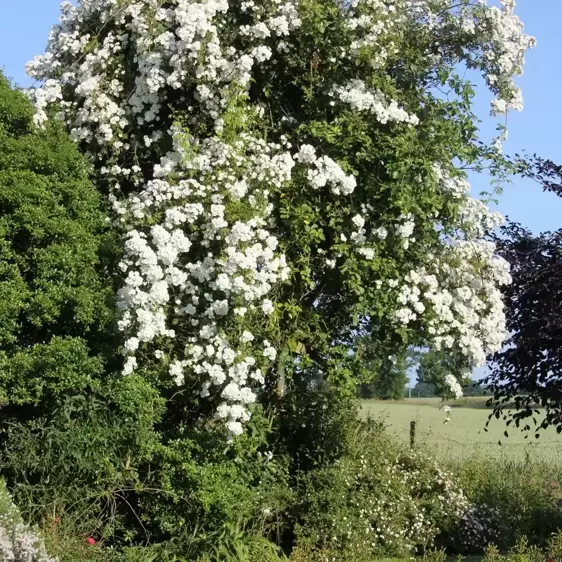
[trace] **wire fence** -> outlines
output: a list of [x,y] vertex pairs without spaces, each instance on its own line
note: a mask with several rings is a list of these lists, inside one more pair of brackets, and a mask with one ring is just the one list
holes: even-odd
[[[440,440],[448,441],[448,442],[463,446],[470,446],[491,445],[505,447],[534,447],[548,445],[557,445],[562,449],[562,441],[548,440],[532,440],[529,437],[529,440],[522,442],[513,442],[497,440],[480,440],[468,439],[461,441],[444,434],[426,431],[420,433],[427,438],[426,440],[437,437]],[[422,436],[421,441],[425,441]]]
[[535,439],[531,437],[527,440],[514,442],[507,439],[494,440],[490,439],[461,438],[438,431],[430,430],[418,426],[414,420],[410,424],[409,436],[404,431],[396,432],[397,436],[406,442],[408,437],[410,447],[423,451],[451,465],[463,465],[468,460],[474,459],[491,460],[500,463],[500,466],[517,466],[521,467],[534,466],[547,466],[551,468],[562,468],[562,440],[544,439]]

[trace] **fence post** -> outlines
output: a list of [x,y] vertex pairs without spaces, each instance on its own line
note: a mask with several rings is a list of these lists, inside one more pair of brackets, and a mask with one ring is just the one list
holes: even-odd
[[410,447],[413,448],[414,448],[415,442],[415,437],[416,423],[415,421],[411,421],[410,424]]

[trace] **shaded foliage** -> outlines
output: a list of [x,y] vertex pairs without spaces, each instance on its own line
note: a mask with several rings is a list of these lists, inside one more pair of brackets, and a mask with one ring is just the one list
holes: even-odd
[[411,358],[406,350],[393,355],[389,355],[385,356],[381,353],[376,354],[370,353],[362,366],[360,378],[363,382],[358,386],[357,393],[359,397],[367,399],[374,398],[387,400],[388,399],[396,400],[403,398],[405,386],[407,382],[407,371]]
[[464,385],[468,384],[465,360],[460,356],[450,352],[446,353],[436,349],[426,349],[417,354],[417,362],[416,371],[418,383],[425,383],[433,386],[437,395],[442,396],[448,392],[449,388],[445,382],[445,377],[449,374],[453,375],[460,383]]
[[[507,325],[510,335],[505,347],[492,358],[491,374],[485,380],[495,395],[491,402],[494,406],[493,416],[505,419],[508,426],[512,424],[527,431],[532,430],[538,436],[539,430],[552,425],[562,432],[562,229],[537,235],[517,223],[508,222],[494,237],[501,255],[510,264],[513,283],[504,289]],[[534,157],[525,169],[524,175],[535,180],[546,190],[562,197],[562,168],[550,161]],[[545,410],[537,410],[539,405]]]

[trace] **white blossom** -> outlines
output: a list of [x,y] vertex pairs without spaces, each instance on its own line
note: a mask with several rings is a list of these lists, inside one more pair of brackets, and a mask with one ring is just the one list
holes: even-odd
[[[290,272],[278,233],[273,205],[291,187],[312,191],[324,205],[329,199],[349,203],[350,212],[344,216],[346,227],[331,236],[338,248],[327,248],[318,262],[333,277],[346,258],[342,245],[360,257],[365,268],[374,269],[380,249],[405,253],[416,243],[416,231],[424,226],[419,217],[407,212],[382,225],[372,202],[355,203],[355,194],[366,180],[342,155],[313,145],[310,138],[296,139],[292,149],[288,137],[263,139],[253,121],[268,118],[264,101],[250,102],[250,88],[256,75],[294,50],[294,34],[302,25],[299,1],[260,3],[246,0],[236,5],[225,0],[179,0],[161,5],[150,0],[129,0],[117,11],[114,0],[84,0],[76,5],[63,4],[61,19],[50,35],[47,52],[28,64],[27,73],[43,84],[29,93],[36,106],[35,122],[41,127],[52,107],[62,116],[73,138],[99,160],[101,177],[110,187],[116,224],[125,231],[123,259],[118,267],[124,278],[118,294],[119,330],[123,332],[124,376],[143,366],[141,358],[149,356],[165,364],[164,375],[184,386],[186,377],[199,379],[201,397],[221,398],[215,415],[224,420],[230,435],[240,435],[269,363],[277,357],[276,347],[246,329],[249,319],[261,322],[276,309],[276,288],[288,280]],[[349,47],[338,47],[342,70],[371,66],[382,80],[375,85],[349,71],[335,84],[320,67],[334,121],[351,112],[382,130],[401,127],[414,133],[424,108],[395,98],[393,85],[385,83],[386,63],[399,55],[400,28],[423,26],[431,37],[459,30],[468,35],[482,54],[470,63],[482,73],[495,97],[491,110],[496,114],[522,109],[522,97],[512,78],[522,73],[525,50],[534,44],[514,14],[514,1],[503,0],[500,7],[481,5],[449,12],[423,0],[351,0],[341,14],[350,38]],[[435,163],[432,180],[442,199],[458,203],[458,237],[443,238],[442,244],[420,269],[376,285],[378,291],[387,291],[396,298],[396,308],[388,312],[400,324],[419,323],[438,349],[458,348],[475,365],[501,346],[506,331],[499,287],[510,280],[507,266],[482,237],[502,219],[466,194],[469,184],[448,162]],[[244,107],[241,130],[232,139],[225,134],[233,108]],[[181,99],[186,126],[171,125],[166,119],[177,99]],[[245,22],[236,28],[235,44],[224,30],[239,7]],[[281,117],[281,126],[294,129],[298,121],[294,114]],[[138,165],[140,159],[162,155],[152,167]],[[437,49],[432,60],[437,68],[446,55]],[[121,182],[135,186],[127,196],[121,196]],[[126,65],[132,57],[137,72],[132,79]],[[319,61],[321,65],[338,63],[335,51],[331,61]],[[104,32],[92,37],[100,21]]]

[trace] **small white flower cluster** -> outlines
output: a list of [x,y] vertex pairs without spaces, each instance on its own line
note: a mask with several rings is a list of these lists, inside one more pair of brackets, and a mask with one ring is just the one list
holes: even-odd
[[505,220],[504,216],[498,212],[491,211],[489,207],[481,201],[470,197],[465,197],[460,208],[460,229],[469,237],[483,238],[488,233],[493,231],[498,227],[504,224]]
[[489,69],[485,76],[488,84],[492,90],[496,90],[499,95],[491,104],[491,111],[493,115],[504,114],[511,110],[521,111],[523,107],[523,100],[521,91],[514,83],[512,77],[522,75],[523,71],[525,52],[536,44],[535,38],[525,34],[523,30],[523,24],[518,16],[514,15],[515,0],[500,0],[501,8],[494,6],[489,7],[486,11],[482,23],[488,28],[490,36],[490,43],[485,53],[486,61]]
[[[515,0],[500,0],[500,7],[487,5],[487,0],[480,0],[474,3],[458,3],[447,0],[432,2],[425,0],[406,0],[403,4],[409,17],[432,29],[434,33],[444,32],[443,44],[448,40],[446,36],[457,30],[472,37],[481,44],[482,58],[478,61],[473,59],[468,62],[469,66],[479,69],[483,74],[487,84],[497,97],[491,103],[492,115],[503,114],[510,110],[522,111],[523,105],[521,90],[514,84],[513,77],[523,75],[525,53],[536,44],[535,38],[524,33],[524,27],[519,17],[514,14]],[[446,48],[438,57],[446,56]],[[370,0],[364,0],[364,4],[370,4]],[[403,11],[401,17],[408,17]]]
[[355,32],[355,36],[350,46],[350,54],[356,57],[368,50],[367,62],[373,69],[383,68],[389,58],[396,55],[399,49],[397,44],[392,39],[401,25],[407,21],[409,14],[401,8],[407,7],[408,2],[394,2],[390,4],[381,0],[351,0],[349,4],[350,8],[348,17],[347,28]]
[[408,213],[399,217],[399,222],[395,226],[395,230],[397,235],[401,240],[402,245],[404,249],[408,249],[411,242],[415,241],[414,233],[415,229],[415,222],[414,217],[412,213]]
[[451,374],[446,374],[444,381],[448,389],[448,394],[450,394],[454,400],[461,398],[463,396],[463,392],[462,387],[455,376]]
[[441,256],[428,256],[428,267],[410,271],[405,277],[405,284],[399,289],[398,302],[403,305],[396,313],[397,320],[405,325],[419,320],[436,349],[459,349],[474,368],[485,364],[486,355],[499,350],[506,336],[505,318],[500,287],[510,282],[509,267],[506,261],[495,255],[495,246],[492,242],[458,240],[444,246]]
[[357,184],[355,177],[352,175],[347,175],[341,167],[334,160],[327,156],[316,157],[316,149],[310,145],[305,144],[300,147],[299,153],[295,155],[295,159],[302,163],[310,166],[308,173],[308,179],[312,188],[317,189],[329,186],[332,193],[336,195],[350,195],[354,190]]
[[48,118],[46,111],[49,106],[50,105],[62,99],[61,85],[53,79],[48,79],[40,89],[32,90],[28,90],[27,92],[34,104],[36,110],[33,118],[36,125],[43,126],[46,122]]
[[445,413],[445,417],[444,424],[448,424],[450,422],[451,418],[450,419],[451,407],[447,404],[443,404],[439,409],[439,410],[444,412]]
[[9,562],[57,562],[56,558],[51,557],[47,554],[43,540],[26,524],[22,520],[18,510],[2,482],[0,485],[0,493],[2,505],[7,507],[6,511],[0,514],[0,557],[2,561]]
[[[356,230],[353,231],[350,236],[350,240],[353,242],[357,249],[357,253],[367,260],[373,260],[376,254],[376,250],[375,247],[369,244],[367,229],[366,224],[369,217],[369,213],[373,211],[373,207],[369,204],[362,204],[362,214],[357,214],[352,217],[351,221]],[[376,232],[374,234],[376,237]]]
[[428,260],[426,266],[406,274],[397,296],[398,302],[401,306],[396,313],[397,320],[406,325],[418,320],[424,326],[423,330],[437,349],[459,349],[474,367],[482,366],[488,354],[499,350],[506,336],[505,318],[500,287],[511,282],[508,263],[495,254],[495,245],[483,237],[504,222],[502,215],[492,211],[483,203],[467,195],[468,182],[462,177],[453,177],[440,166],[435,166],[434,170],[439,188],[459,200],[459,215],[454,225],[455,233],[452,238],[442,234],[440,250],[427,256]]
[[436,180],[437,180],[441,190],[445,193],[450,195],[456,199],[462,199],[470,190],[470,183],[461,175],[453,176],[438,163],[433,166]]
[[405,123],[411,125],[416,125],[420,122],[416,115],[410,115],[393,100],[389,102],[385,96],[379,91],[369,90],[362,80],[355,79],[345,86],[337,86],[332,90],[331,95],[344,103],[349,104],[352,109],[359,111],[365,111],[373,114],[379,123],[384,124],[391,122],[398,123]]
[[[333,194],[345,196],[351,194],[355,190],[357,182],[354,176],[346,174],[341,167],[334,160],[325,156],[317,158],[315,149],[311,145],[305,144],[300,146],[299,152],[293,158],[303,165],[308,166],[307,178],[312,188],[317,189],[328,186]],[[375,255],[375,249],[367,243],[366,218],[369,212],[374,210],[372,206],[363,204],[361,208],[363,214],[355,214],[350,220],[355,229],[349,236],[340,232],[339,241],[344,242],[351,241],[358,253],[368,260],[372,260]],[[383,226],[374,232],[380,238],[386,237],[386,230]],[[336,259],[326,259],[326,265],[330,268],[334,268],[336,264]]]

